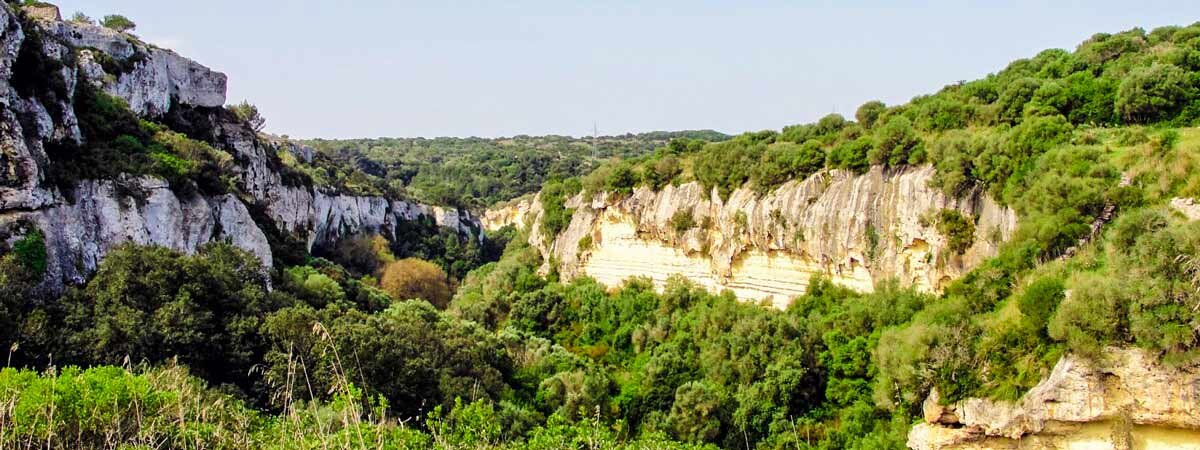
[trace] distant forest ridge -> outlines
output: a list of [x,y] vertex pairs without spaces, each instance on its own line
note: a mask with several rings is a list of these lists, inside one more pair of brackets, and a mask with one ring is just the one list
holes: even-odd
[[316,150],[315,161],[309,164],[292,164],[321,184],[356,193],[389,194],[417,199],[425,202],[476,209],[538,191],[547,180],[576,177],[590,172],[610,158],[626,159],[649,154],[676,138],[712,142],[728,140],[731,136],[711,130],[688,130],[684,131],[659,131],[590,137],[516,135],[496,138],[463,137],[342,139],[314,139],[298,141]]

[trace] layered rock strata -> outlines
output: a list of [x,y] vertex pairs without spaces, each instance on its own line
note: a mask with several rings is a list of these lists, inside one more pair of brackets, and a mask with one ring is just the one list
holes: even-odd
[[[569,226],[549,243],[541,233],[542,208],[537,197],[523,199],[485,213],[483,225],[491,230],[509,224],[532,226],[531,239],[567,278],[586,275],[613,286],[632,276],[647,276],[661,286],[670,275],[680,274],[715,291],[729,289],[745,299],[771,299],[776,306],[784,306],[793,297],[803,293],[814,274],[861,291],[872,291],[878,282],[888,279],[933,292],[994,254],[1016,227],[1016,214],[978,192],[954,199],[927,185],[934,169],[927,166],[901,169],[875,168],[861,175],[839,170],[821,172],[803,180],[791,181],[764,195],[745,188],[734,191],[727,200],[693,182],[656,191],[643,187],[626,196],[602,194],[587,198],[578,195],[566,203],[574,212]],[[956,210],[976,224],[970,245],[960,253],[949,250],[948,239],[937,230],[937,214],[944,209]]]

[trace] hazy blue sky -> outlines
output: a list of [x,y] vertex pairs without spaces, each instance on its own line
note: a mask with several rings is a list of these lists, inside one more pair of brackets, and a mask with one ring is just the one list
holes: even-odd
[[1200,2],[1191,0],[966,2],[878,2],[664,1],[618,2],[545,1],[470,2],[219,0],[191,1],[133,0],[59,0],[65,16],[76,10],[97,17],[116,11],[137,21],[139,35],[229,75],[229,102],[247,99],[258,105],[268,119],[268,131],[300,137],[452,136],[495,136],[521,134],[589,134],[594,120],[603,134],[658,130],[710,128],[731,133],[812,121],[834,110],[849,116],[863,101],[878,98],[892,105],[958,80],[974,79],[1002,68],[1008,62],[1053,47],[1072,49],[1093,33],[1200,21]]

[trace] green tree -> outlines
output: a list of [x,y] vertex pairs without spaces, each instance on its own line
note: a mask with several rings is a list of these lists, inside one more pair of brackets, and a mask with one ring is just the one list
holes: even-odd
[[259,132],[265,127],[266,119],[260,113],[257,107],[247,101],[244,101],[227,107],[237,118],[240,121],[250,126],[255,132]]
[[1037,79],[1030,77],[1025,77],[1016,80],[1008,84],[1000,94],[998,99],[995,104],[997,111],[998,118],[1004,122],[1013,123],[1017,122],[1023,116],[1026,104],[1030,102],[1034,95],[1040,87],[1040,83]]
[[1028,286],[1018,300],[1018,306],[1022,313],[1028,327],[1043,335],[1047,335],[1046,327],[1058,306],[1064,298],[1065,287],[1061,279],[1053,277],[1045,277],[1035,281]]
[[829,166],[861,173],[865,172],[870,166],[870,161],[869,156],[874,148],[874,140],[870,137],[864,136],[854,140],[841,143],[836,146],[828,153],[826,164]]
[[121,15],[113,14],[115,15],[108,15],[104,16],[100,23],[104,27],[108,28],[121,33],[130,32],[136,29],[136,24],[131,20]]
[[610,192],[621,194],[626,194],[631,193],[633,189],[639,182],[639,178],[629,163],[618,163],[612,169],[605,181],[605,189]]
[[86,287],[70,289],[61,301],[65,314],[62,330],[65,354],[54,355],[58,358],[98,364],[121,364],[126,361],[162,362],[175,357],[198,375],[215,383],[231,383],[244,387],[251,387],[250,368],[260,362],[266,343],[257,329],[267,313],[289,303],[285,296],[267,293],[267,275],[258,257],[225,244],[211,244],[192,257],[157,247],[121,246],[110,252]]
[[936,228],[946,241],[947,249],[956,254],[963,254],[975,243],[975,224],[973,219],[954,209],[943,209],[938,212],[937,224]]
[[1134,123],[1147,123],[1168,118],[1177,112],[1183,105],[1194,97],[1192,86],[1185,71],[1174,65],[1157,63],[1146,67],[1139,67],[1134,69],[1122,80],[1116,94],[1115,106],[1118,113],[1124,120]]
[[886,105],[882,102],[874,99],[863,104],[856,110],[855,117],[858,123],[862,126],[867,129],[873,128],[877,121],[887,109]]
[[703,382],[691,382],[681,386],[676,390],[675,399],[668,419],[676,437],[686,442],[713,442],[721,433],[724,394],[718,388]]
[[868,154],[871,163],[892,166],[898,166],[906,164],[916,164],[923,161],[922,150],[922,142],[910,120],[903,116],[898,115],[890,117],[889,121],[876,131],[875,143],[874,147]]

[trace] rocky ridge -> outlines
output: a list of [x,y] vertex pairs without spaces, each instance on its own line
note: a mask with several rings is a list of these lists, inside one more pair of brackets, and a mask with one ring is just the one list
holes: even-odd
[[[726,200],[692,182],[655,191],[643,187],[626,196],[600,194],[593,197],[575,196],[565,206],[575,209],[569,226],[548,244],[541,236],[542,207],[537,197],[526,198],[486,212],[482,220],[486,229],[512,224],[531,227],[530,242],[539,248],[566,278],[587,275],[611,285],[633,276],[649,276],[659,285],[676,272],[713,290],[731,289],[743,299],[771,299],[780,307],[805,290],[812,274],[824,275],[837,283],[863,291],[873,291],[875,283],[889,278],[933,292],[994,254],[1016,227],[1016,214],[977,191],[954,199],[927,185],[934,169],[927,166],[901,169],[874,168],[862,175],[838,170],[821,172],[804,180],[791,181],[764,195],[747,188],[738,189]],[[976,222],[971,245],[960,254],[948,250],[947,238],[937,231],[934,217],[941,209],[953,209]],[[682,232],[674,221],[679,214],[692,217]]]
[[[4,3],[0,8],[0,229],[11,243],[35,226],[43,232],[48,253],[46,284],[53,291],[66,282],[80,282],[93,272],[108,250],[125,242],[158,245],[190,253],[209,241],[228,241],[257,255],[268,267],[274,262],[268,235],[273,231],[290,234],[312,248],[352,234],[371,232],[394,238],[398,223],[425,218],[469,236],[482,237],[477,220],[468,212],[388,198],[345,195],[300,182],[285,180],[276,151],[311,152],[292,143],[259,135],[224,111],[226,76],[170,51],[140,42],[135,37],[94,25],[62,21],[58,13],[41,7],[24,13]],[[150,177],[123,176],[113,180],[83,180],[67,193],[47,181],[47,146],[57,143],[84,145],[74,107],[74,97],[82,82],[126,101],[132,111],[144,118],[166,123],[234,156],[239,195],[206,196],[173,192],[164,181]],[[36,63],[50,89],[32,93],[21,91],[23,65]]]
[[1111,348],[1096,362],[1070,354],[1061,359],[1048,377],[1015,402],[996,401],[974,398],[949,405],[940,405],[936,391],[925,401],[923,421],[909,432],[908,447],[917,450],[984,449],[1056,449],[1077,448],[1100,449],[1200,449],[1200,367],[1170,367],[1159,363],[1157,357],[1141,350]]

